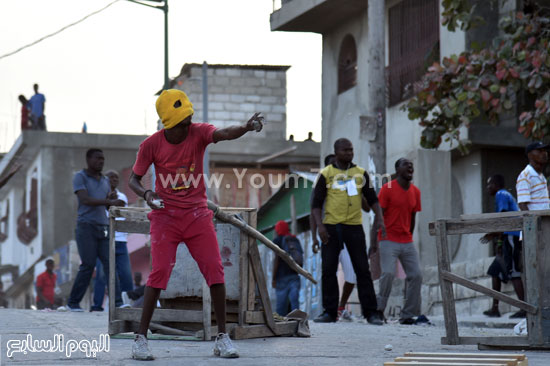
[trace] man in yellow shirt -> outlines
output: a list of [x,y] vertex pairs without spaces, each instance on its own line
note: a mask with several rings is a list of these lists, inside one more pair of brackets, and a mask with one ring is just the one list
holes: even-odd
[[[365,197],[368,203],[375,213],[375,230],[381,230],[385,236],[385,229],[382,217],[382,212],[375,192],[371,185],[370,178],[364,169],[352,163],[353,157],[353,145],[348,139],[340,138],[333,144],[336,157],[334,162],[322,170],[315,187],[312,205],[312,213],[315,220],[322,243],[322,287],[324,312],[313,321],[318,322],[335,322],[337,315],[339,292],[336,275],[340,252],[345,244],[350,256],[357,279],[357,287],[363,315],[370,324],[383,325],[382,315],[377,309],[377,302],[369,267],[366,246],[365,234],[362,225],[362,197]],[[322,215],[323,204],[325,207],[325,214],[323,220]]]

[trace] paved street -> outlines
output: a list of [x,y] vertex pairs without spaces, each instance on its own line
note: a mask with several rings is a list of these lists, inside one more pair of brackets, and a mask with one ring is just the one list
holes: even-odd
[[[190,341],[156,340],[150,341],[156,360],[146,365],[217,365],[226,364],[260,366],[265,365],[308,366],[382,365],[384,361],[388,361],[409,351],[450,352],[470,352],[477,351],[476,346],[444,346],[440,344],[440,338],[444,332],[441,319],[435,317],[433,326],[405,326],[393,323],[380,327],[368,325],[360,322],[328,324],[319,324],[311,323],[312,338],[296,338],[292,337],[266,338],[239,341],[235,342],[241,354],[241,358],[233,360],[221,360],[212,355],[213,342]],[[99,335],[107,331],[107,313],[65,313],[24,310],[0,309],[1,365],[143,365],[143,362],[135,361],[130,358],[131,339],[110,339],[110,351],[98,353],[96,357],[87,358],[83,352],[77,351],[68,358],[62,352],[42,353],[14,353],[11,358],[7,357],[7,341],[16,339],[23,340],[30,333],[34,340],[53,340],[55,334],[63,334],[64,341],[99,340]],[[502,321],[493,328],[460,327],[461,335],[511,335],[512,329],[501,327],[506,326]],[[548,366],[550,357],[550,352],[527,352],[530,366]],[[393,351],[383,351],[386,344],[393,345]],[[478,325],[483,322],[483,317],[469,323]]]

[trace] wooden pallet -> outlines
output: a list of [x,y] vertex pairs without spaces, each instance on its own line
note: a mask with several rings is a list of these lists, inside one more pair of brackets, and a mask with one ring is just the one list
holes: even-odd
[[528,366],[528,358],[523,354],[484,353],[432,353],[410,352],[403,355],[405,356],[395,358],[394,361],[384,362],[384,366],[472,366]]
[[[298,328],[298,321],[275,322],[256,240],[226,223],[215,222],[222,259],[225,267],[227,320],[226,327],[233,339],[241,339],[276,336],[293,336]],[[182,246],[178,251],[176,263],[166,290],[162,291],[160,299],[163,308],[155,310],[151,322],[150,329],[159,333],[178,336],[187,336],[209,340],[217,334],[216,318],[212,308],[209,289],[191,256],[179,250],[187,250]],[[114,232],[149,233],[150,224],[147,218],[148,209],[134,208],[110,207],[110,280],[109,296],[114,299],[115,269],[115,253]],[[141,309],[127,308],[115,308],[113,300],[109,305],[109,335],[137,331],[141,315]],[[223,210],[233,214],[239,214],[245,222],[253,227],[256,226],[256,209],[227,208]],[[114,220],[120,216],[126,220]]]

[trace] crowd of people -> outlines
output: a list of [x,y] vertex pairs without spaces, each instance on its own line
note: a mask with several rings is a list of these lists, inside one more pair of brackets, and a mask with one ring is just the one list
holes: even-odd
[[39,93],[39,84],[33,84],[34,94],[29,100],[23,95],[19,95],[18,99],[21,103],[21,130],[30,130],[28,129],[46,131],[45,104],[46,99],[43,93]]
[[[204,151],[209,144],[238,138],[251,131],[261,131],[263,118],[257,112],[243,125],[219,128],[207,123],[192,123],[193,105],[183,91],[171,89],[162,91],[156,102],[156,109],[164,127],[141,143],[129,182],[130,189],[145,201],[152,210],[148,215],[150,223],[152,268],[145,285],[141,285],[141,273],[135,273],[133,282],[125,233],[115,233],[116,260],[115,302],[115,306],[127,306],[123,297],[135,300],[142,308],[141,322],[132,346],[132,354],[135,359],[149,360],[154,358],[148,344],[147,333],[161,290],[166,289],[175,260],[178,245],[184,242],[208,284],[218,328],[214,350],[215,355],[227,358],[240,357],[226,330],[226,296],[224,272],[211,211],[207,208],[206,189],[202,176]],[[412,182],[415,168],[409,159],[401,158],[396,161],[393,179],[385,183],[377,194],[365,169],[353,163],[354,152],[351,140],[340,138],[334,142],[334,154],[327,156],[312,193],[310,220],[314,253],[321,252],[322,266],[322,298],[323,312],[313,321],[325,323],[351,319],[345,305],[356,286],[362,314],[369,324],[384,325],[384,315],[399,260],[406,274],[406,289],[399,321],[403,325],[429,321],[421,313],[421,297],[422,275],[419,256],[413,241],[417,211],[421,211],[421,192]],[[86,152],[87,167],[74,174],[73,189],[78,201],[76,240],[81,262],[66,305],[70,311],[82,312],[80,305],[95,270],[96,276],[93,305],[89,311],[103,311],[104,296],[109,276],[109,228],[108,207],[128,205],[128,198],[117,189],[121,179],[116,171],[103,172],[105,157],[101,149],[93,148]],[[550,209],[547,182],[542,172],[548,161],[547,145],[537,142],[525,147],[529,162],[516,181],[518,204],[506,189],[502,175],[494,175],[489,179],[487,187],[489,194],[495,196],[495,212]],[[516,232],[487,234],[481,241],[498,243],[497,257],[487,273],[493,277],[493,287],[499,291],[502,282],[512,281],[519,299],[524,300],[524,290],[521,281],[521,236]],[[277,311],[282,316],[299,307],[300,278],[289,266],[276,258],[273,264],[272,286],[277,290]],[[37,308],[56,308],[54,260],[46,260],[46,271],[36,278]],[[303,265],[303,247],[283,220],[275,225],[277,237],[274,242],[290,254],[299,265]],[[28,108],[31,124],[45,130],[44,97],[35,84],[35,94],[28,103],[22,96],[23,109]],[[371,254],[379,254],[381,271],[378,294],[376,295],[368,260]],[[369,250],[363,226],[363,211],[374,212],[374,221],[371,226]],[[142,179],[152,164],[155,168],[156,186],[149,190],[143,186]],[[337,271],[339,262],[345,270],[344,292],[340,298]],[[492,308],[484,313],[489,316],[501,316],[495,299]],[[172,176],[176,178],[167,186],[159,176]],[[187,178],[197,177],[198,185],[189,185]],[[524,317],[526,313],[518,312],[515,316]]]

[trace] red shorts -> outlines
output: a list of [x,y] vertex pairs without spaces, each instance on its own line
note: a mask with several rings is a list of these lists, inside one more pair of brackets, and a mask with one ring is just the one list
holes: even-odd
[[154,288],[166,289],[172,270],[175,264],[178,245],[182,242],[186,244],[190,253],[197,264],[208,285],[224,284],[224,273],[215,229],[213,223],[213,212],[206,208],[183,209],[167,205],[164,209],[154,210],[149,213],[151,242],[152,269],[147,281],[147,286]]

